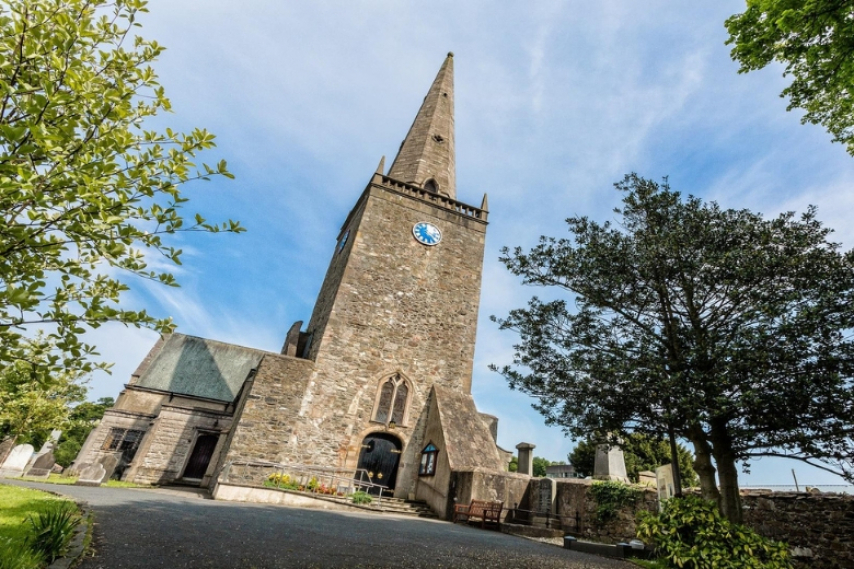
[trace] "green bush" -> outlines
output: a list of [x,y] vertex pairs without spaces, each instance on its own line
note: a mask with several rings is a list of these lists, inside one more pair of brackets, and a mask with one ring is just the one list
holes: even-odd
[[596,520],[599,524],[603,524],[615,518],[618,511],[624,507],[634,505],[641,493],[641,491],[621,482],[615,481],[596,481],[591,485],[590,490],[592,496],[597,503]]
[[352,494],[351,499],[354,504],[370,504],[373,500],[371,496],[367,492],[361,491],[357,491]]
[[27,548],[22,548],[20,543],[10,539],[0,539],[0,569],[39,569],[44,565],[43,558],[38,553]]
[[72,537],[74,530],[81,522],[76,506],[72,503],[63,501],[50,504],[44,511],[28,516],[27,521],[31,524],[33,532],[29,538],[29,544],[31,549],[38,554],[42,555],[47,562],[51,563],[57,558],[61,556]]
[[715,505],[696,496],[667,499],[661,513],[639,512],[637,534],[640,539],[655,545],[657,553],[667,567],[685,569],[792,569],[786,544],[769,540],[743,526],[732,524],[722,516]]

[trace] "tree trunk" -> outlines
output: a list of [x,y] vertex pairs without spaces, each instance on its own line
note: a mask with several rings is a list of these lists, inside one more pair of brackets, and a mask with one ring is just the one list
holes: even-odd
[[725,425],[713,423],[711,427],[711,435],[713,446],[713,452],[720,482],[720,493],[721,497],[720,506],[721,513],[732,523],[741,524],[743,519],[741,502],[738,481],[738,475],[734,453],[732,451],[731,440]]
[[705,438],[705,434],[700,429],[699,432],[691,434],[690,439],[694,447],[695,458],[693,464],[694,469],[699,478],[700,482],[702,497],[707,500],[714,502],[720,509],[721,503],[721,496],[717,486],[716,476],[716,470],[712,462],[711,448]]

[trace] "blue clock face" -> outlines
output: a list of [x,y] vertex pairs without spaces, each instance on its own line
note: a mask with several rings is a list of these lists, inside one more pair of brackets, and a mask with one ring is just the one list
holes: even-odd
[[436,245],[441,241],[442,236],[440,230],[435,226],[426,222],[419,222],[414,225],[412,232],[416,240],[425,245],[431,246]]

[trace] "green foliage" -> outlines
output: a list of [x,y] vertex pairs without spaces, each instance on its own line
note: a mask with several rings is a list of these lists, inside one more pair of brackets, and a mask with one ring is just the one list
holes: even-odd
[[368,504],[372,503],[373,499],[367,492],[361,491],[356,491],[351,495],[351,499],[354,504]]
[[731,37],[726,41],[733,46],[731,57],[740,63],[742,73],[763,68],[775,60],[785,66],[784,76],[792,77],[792,83],[782,91],[781,96],[789,98],[789,110],[799,108],[805,111],[802,122],[822,125],[834,136],[833,141],[845,143],[848,153],[854,155],[854,59],[854,21],[851,16],[854,5],[850,0],[748,0],[746,12],[730,17],[725,23]]
[[[646,471],[654,471],[657,467],[671,463],[671,455],[669,443],[665,440],[640,433],[628,433],[621,436],[621,447],[624,453],[627,475],[632,482],[639,482],[639,472]],[[593,438],[589,437],[578,441],[568,457],[578,474],[584,477],[593,475],[597,442]],[[691,452],[681,444],[677,444],[677,452],[683,487],[695,486],[699,483],[697,475],[692,466],[693,457]]]
[[532,461],[533,475],[535,477],[545,477],[547,472],[545,467],[552,465],[552,462],[544,458],[535,456]]
[[68,467],[75,458],[89,434],[97,425],[106,411],[114,405],[114,398],[106,397],[94,402],[87,401],[79,404],[70,411],[68,423],[54,452],[54,456],[57,463],[64,467]]
[[0,569],[41,569],[44,565],[44,558],[37,552],[25,547],[21,547],[21,544],[11,539],[5,538],[0,538]]
[[508,465],[508,471],[511,472],[517,472],[518,470],[518,458],[517,456],[513,456],[510,461]]
[[674,498],[666,501],[660,514],[644,511],[640,512],[637,533],[638,537],[648,543],[654,543],[658,554],[667,567],[685,569],[790,569],[791,565],[786,544],[769,540],[758,535],[751,529],[731,523],[723,518],[714,504],[695,496],[688,496],[683,498]]
[[569,238],[543,237],[531,251],[503,248],[501,261],[527,285],[550,287],[549,301],[533,297],[528,304],[496,322],[519,335],[512,365],[491,368],[505,375],[510,385],[538,398],[534,407],[576,439],[592,432],[640,432],[659,437],[673,427],[676,436],[693,444],[698,465],[716,464],[721,491],[716,487],[714,467],[698,471],[704,493],[718,498],[727,516],[736,521],[741,515],[736,462],[748,462],[752,456],[780,453],[848,464],[854,453],[851,410],[854,406],[854,340],[848,332],[854,325],[854,252],[845,252],[828,239],[831,231],[818,222],[814,207],[798,218],[790,211],[769,220],[749,211],[728,209],[671,190],[666,180],[662,184],[631,174],[615,186],[624,196],[613,225],[579,217],[568,218]]
[[41,431],[47,432],[55,428],[62,428],[67,424],[70,412],[69,405],[82,400],[85,396],[86,388],[79,374],[73,372],[52,370],[49,360],[36,344],[49,345],[53,343],[40,335],[36,335],[36,343],[27,345],[21,352],[25,358],[10,362],[5,366],[0,363],[0,438],[14,437],[20,438],[19,443],[29,442],[25,436]]
[[299,482],[291,477],[290,475],[283,473],[273,473],[267,477],[264,483],[264,486],[292,490],[299,490]]
[[[129,288],[123,273],[173,286],[177,284],[171,272],[151,269],[146,258],[152,256],[180,264],[181,250],[167,243],[167,239],[179,231],[242,232],[239,222],[211,223],[197,214],[186,223],[181,210],[188,198],[181,191],[186,182],[218,175],[232,178],[223,160],[212,166],[194,164],[197,154],[214,146],[214,136],[201,128],[185,133],[145,130],[146,120],[171,108],[151,66],[163,51],[163,46],[134,35],[138,16],[147,9],[145,0],[7,0],[0,9],[0,260],[0,366],[27,359],[30,350],[37,350],[47,366],[46,376],[58,372],[88,372],[108,365],[92,362],[96,348],[82,341],[81,334],[110,320],[170,332],[174,327],[170,319],[156,319],[144,310],[130,310],[121,306],[120,295]],[[46,324],[50,332],[41,342],[32,330]]]
[[32,529],[32,533],[29,539],[29,545],[31,549],[44,557],[50,563],[61,556],[73,536],[75,528],[82,522],[75,505],[70,502],[62,501],[52,503],[46,509],[27,518]]
[[618,481],[594,481],[590,488],[590,492],[597,504],[596,517],[597,523],[604,524],[615,518],[618,511],[623,508],[634,505],[641,494],[641,491],[637,489]]

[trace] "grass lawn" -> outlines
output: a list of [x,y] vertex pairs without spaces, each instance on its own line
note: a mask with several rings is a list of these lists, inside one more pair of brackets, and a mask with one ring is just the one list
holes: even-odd
[[[52,503],[68,500],[37,490],[4,485],[0,484],[0,547],[0,556],[6,557],[15,554],[21,554],[24,558],[24,552],[28,551],[26,544],[29,528],[26,522],[27,516],[43,510]],[[21,559],[20,567],[38,567],[30,562]],[[6,558],[2,560],[12,562]]]
[[[71,485],[75,484],[79,477],[64,476],[56,474],[52,474],[47,478],[49,479],[29,477],[23,477],[15,478],[18,480],[63,485]],[[152,486],[116,480],[110,480],[105,483],[102,486],[114,488],[151,488]]]

